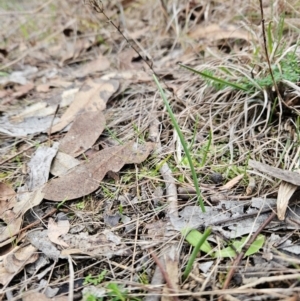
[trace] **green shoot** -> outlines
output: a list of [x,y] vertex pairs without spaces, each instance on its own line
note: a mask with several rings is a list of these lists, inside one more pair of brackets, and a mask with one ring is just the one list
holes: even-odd
[[213,81],[221,85],[221,87],[225,86],[229,86],[235,89],[240,90],[247,92],[250,90],[248,88],[241,85],[224,80],[209,74],[206,72],[204,72],[198,71],[192,68],[182,64],[178,64],[182,67],[205,78]]
[[[243,237],[240,241],[236,240],[235,239],[232,243],[233,248],[229,246],[221,250],[218,250],[214,255],[214,257],[220,257],[225,258],[229,257],[232,258],[236,256],[237,255],[235,251],[234,252],[234,248],[239,252],[241,252],[246,240],[249,237]],[[258,252],[259,250],[263,245],[265,241],[265,236],[261,235],[259,235],[254,242],[250,246],[245,254],[245,257],[249,256]]]
[[197,244],[194,248],[192,253],[188,261],[187,265],[183,274],[183,278],[184,280],[187,279],[188,276],[192,269],[193,264],[197,256],[202,245],[203,245],[210,234],[211,232],[211,228],[207,228],[204,233],[200,239]]
[[155,75],[153,75],[154,79],[155,82],[159,90],[161,96],[166,107],[174,127],[178,135],[183,148],[186,156],[188,160],[192,175],[198,199],[199,204],[201,208],[202,212],[205,212],[205,209],[202,197],[200,190],[196,173],[190,153],[186,142],[178,124],[170,106],[163,89]]
[[108,271],[104,270],[96,277],[93,277],[90,273],[89,275],[85,277],[84,282],[83,284],[85,285],[90,284],[95,285],[95,286],[99,284],[105,279],[105,274],[106,276],[107,272]]
[[108,300],[115,301],[125,301],[129,300],[134,301],[140,301],[140,299],[139,298],[131,297],[128,296],[128,292],[121,287],[119,286],[115,283],[110,283],[107,285],[107,289],[111,290],[110,291],[108,294],[108,296],[112,297],[112,298]]
[[213,132],[209,131],[209,139],[206,147],[204,151],[203,157],[201,161],[201,167],[202,167],[206,164],[207,158],[207,156],[209,152],[212,140],[212,133]]
[[69,199],[67,197],[65,198],[57,205],[57,209],[59,209],[62,205],[63,207],[64,203]]

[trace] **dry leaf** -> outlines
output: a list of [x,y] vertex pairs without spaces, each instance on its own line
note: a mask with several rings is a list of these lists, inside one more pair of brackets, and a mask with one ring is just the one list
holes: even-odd
[[239,175],[235,177],[224,185],[218,189],[222,190],[220,191],[225,190],[229,190],[234,187],[234,186],[240,182],[240,180],[245,176],[242,174],[240,175]]
[[62,152],[58,152],[55,158],[52,163],[50,171],[52,175],[59,176],[63,175],[64,174],[69,170],[74,167],[80,164],[80,161],[69,155]]
[[[12,123],[8,120],[7,116],[4,116],[4,117],[0,119],[0,132],[1,132],[10,136],[17,137],[23,137],[32,134],[36,134],[46,132],[50,126],[53,121],[53,116],[36,117],[36,116],[24,119],[24,121],[16,124]],[[54,122],[58,122],[56,118]]]
[[1,220],[3,221],[0,226],[0,247],[1,247],[11,242],[11,240],[14,236],[14,235],[18,233],[21,226],[23,220],[22,216],[19,215],[14,213],[12,209],[10,209],[1,214]]
[[280,185],[279,187],[277,199],[277,215],[279,220],[284,220],[287,207],[290,199],[296,190],[298,186],[283,181]]
[[268,175],[284,181],[293,184],[297,186],[300,186],[300,175],[298,172],[294,172],[286,170],[283,170],[279,168],[276,168],[260,162],[252,160],[249,160],[249,167],[255,168],[259,171]]
[[0,263],[0,282],[2,285],[6,285],[12,280],[14,276],[22,270],[26,264],[34,262],[38,259],[38,256],[37,249],[31,245],[26,245],[28,246],[21,247],[17,247],[9,253],[3,257]]
[[36,188],[41,186],[48,181],[50,168],[52,161],[56,154],[58,149],[58,142],[54,142],[52,147],[42,146],[37,148],[36,152],[32,156],[28,164],[29,172],[28,177],[24,185],[18,189],[18,193],[24,193],[22,192],[32,191]]
[[94,80],[88,79],[82,86],[76,95],[74,101],[62,116],[59,122],[55,124],[52,128],[52,133],[54,133],[61,130],[74,120],[77,114],[86,111],[103,111],[106,107],[106,103],[111,96],[116,92],[119,87],[119,82],[114,80],[107,81],[101,80]]
[[16,89],[16,92],[15,92],[11,95],[16,98],[19,98],[26,95],[27,94],[35,87],[33,83],[31,82],[26,83],[25,85],[21,86]]
[[34,231],[30,232],[27,234],[27,238],[33,246],[34,246],[42,252],[48,257],[53,260],[57,261],[58,260],[60,256],[60,252],[49,239],[48,237],[48,233],[47,229],[42,231],[38,230],[39,231]]
[[103,71],[109,68],[110,64],[109,60],[101,54],[100,54],[98,58],[95,60],[89,62],[81,66],[80,67],[79,69],[74,72],[74,75],[77,77],[84,77],[88,75],[91,75],[96,72]]
[[70,249],[62,250],[61,255],[63,257],[72,254],[78,253],[83,254],[87,254],[95,258],[104,257],[110,258],[115,255],[120,256],[129,256],[131,253],[130,249],[124,244],[121,242],[121,238],[108,230],[104,230],[103,232],[94,235],[90,235],[84,232],[75,235],[69,234],[64,235],[63,239],[66,243],[70,245]]
[[58,220],[57,224],[52,218],[50,218],[48,224],[48,236],[51,241],[56,244],[60,245],[64,247],[68,247],[68,244],[67,244],[61,239],[58,237],[60,236],[68,233],[70,226],[69,221],[66,219],[64,219]]
[[49,173],[51,162],[57,151],[58,143],[54,143],[53,148],[45,147],[39,147],[33,155],[28,164],[29,170],[29,174],[24,185],[18,189],[17,202],[12,200],[14,209],[9,209],[8,207],[12,208],[11,206],[7,204],[7,209],[1,213],[0,217],[4,222],[2,225],[0,233],[0,244],[1,246],[8,242],[19,232],[22,222],[22,218],[24,213],[31,208],[39,204],[43,199],[45,195],[41,192],[44,183],[48,181]]
[[22,122],[25,118],[34,117],[34,116],[37,117],[53,115],[55,113],[56,107],[57,106],[47,106],[49,105],[45,102],[39,102],[27,107],[19,113],[11,117],[10,120],[14,122]]
[[253,194],[254,191],[256,186],[255,178],[249,176],[249,178],[248,176],[249,181],[248,185],[246,189],[246,195],[250,195]]
[[60,64],[62,65],[68,61],[72,59],[75,59],[79,57],[84,51],[92,46],[95,42],[95,36],[90,36],[92,37],[75,37],[77,38],[66,42],[65,49],[60,49],[58,53],[61,54],[61,60]]
[[9,185],[4,183],[0,183],[0,218],[4,212],[14,207],[14,206],[16,202],[16,193]]
[[119,54],[119,68],[117,69],[124,70],[129,70],[133,69],[140,70],[142,67],[144,63],[142,60],[137,60],[139,56],[132,48],[128,48]]
[[68,173],[47,183],[43,190],[46,199],[59,202],[65,199],[70,200],[84,196],[89,194],[97,189],[101,181],[108,171],[118,172],[125,164],[140,163],[146,159],[155,145],[152,143],[147,143],[143,145],[136,145],[132,142],[122,145],[104,149],[92,157],[88,162],[84,162],[70,170]]
[[194,39],[206,39],[215,41],[216,40],[233,38],[234,39],[242,39],[247,40],[247,41],[251,39],[251,35],[250,32],[240,29],[237,27],[233,25],[226,25],[222,26],[218,24],[211,24],[207,26],[204,26],[201,24],[192,29],[189,34],[190,37]]
[[103,131],[105,126],[105,117],[103,113],[99,111],[91,112],[85,112],[77,116],[70,129],[61,141],[59,146],[59,150],[74,157],[77,157],[88,149],[91,148]]
[[167,285],[164,286],[163,291],[166,295],[161,297],[161,301],[167,301],[171,300],[166,296],[170,293],[176,293],[178,290],[178,279],[180,279],[178,265],[179,267],[178,252],[176,246],[172,245],[170,245],[166,253],[164,255],[163,253],[164,259],[165,267],[169,280],[172,285],[172,289],[176,290],[171,292]]

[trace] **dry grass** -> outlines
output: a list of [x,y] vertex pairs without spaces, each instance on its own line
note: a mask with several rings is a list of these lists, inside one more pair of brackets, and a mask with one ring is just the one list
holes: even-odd
[[[125,35],[136,43],[142,56],[152,61],[154,70],[167,83],[166,94],[192,154],[204,199],[209,205],[216,194],[211,178],[216,173],[222,174],[224,184],[238,175],[245,173],[244,179],[236,186],[222,195],[229,199],[249,200],[255,196],[276,196],[279,184],[277,180],[247,169],[249,158],[283,169],[292,170],[299,169],[299,87],[286,84],[280,87],[283,100],[273,107],[276,94],[270,86],[247,93],[228,87],[216,89],[212,83],[180,67],[177,63],[181,62],[200,71],[211,71],[218,78],[228,78],[237,84],[245,77],[250,84],[253,78],[265,78],[269,72],[264,52],[258,1],[156,1],[140,1],[103,1],[105,11]],[[92,234],[107,228],[102,215],[106,212],[113,215],[120,211],[130,219],[127,233],[122,224],[113,227],[112,231],[120,235],[132,252],[130,257],[92,258],[85,256],[73,256],[75,288],[84,286],[84,278],[89,274],[96,276],[106,269],[105,280],[98,286],[105,287],[112,282],[125,286],[130,296],[124,295],[124,299],[109,298],[105,300],[132,300],[150,295],[169,295],[167,290],[162,292],[159,285],[150,284],[156,267],[151,252],[159,256],[173,243],[179,255],[179,275],[181,275],[192,250],[178,232],[168,232],[169,237],[159,229],[167,226],[167,195],[156,196],[169,185],[160,175],[159,168],[163,160],[169,165],[177,187],[191,189],[193,185],[189,169],[185,163],[183,151],[162,100],[153,81],[143,81],[121,78],[121,90],[109,104],[106,113],[108,128],[98,141],[98,145],[116,145],[118,140],[125,142],[129,140],[144,141],[149,140],[149,128],[158,121],[158,137],[161,147],[145,162],[139,166],[129,166],[121,171],[119,183],[106,178],[97,192],[81,200],[68,202],[63,209],[71,218],[72,226],[84,224],[85,230]],[[36,84],[47,80],[43,74],[55,70],[62,79],[74,81],[72,70],[82,63],[102,53],[112,62],[109,72],[120,73],[128,68],[133,75],[142,70],[151,77],[151,72],[140,58],[132,59],[129,46],[115,28],[109,24],[101,14],[97,14],[81,1],[52,1],[41,5],[36,1],[12,1],[6,4],[0,4],[1,34],[0,50],[7,50],[7,55],[0,51],[0,60],[6,72],[22,69],[26,65],[39,67],[40,75],[34,80]],[[228,267],[232,265],[231,259],[214,259],[212,267],[205,276],[196,266],[187,281],[178,285],[178,297],[183,300],[215,300],[222,294],[226,293],[225,300],[293,300],[288,298],[299,293],[298,261],[293,254],[278,253],[280,264],[271,266],[262,284],[253,280],[249,285],[234,279],[230,288],[225,292],[221,290]],[[3,182],[10,183],[15,188],[24,181],[24,167],[40,137],[11,138],[1,133],[1,156],[4,160],[31,146],[33,147],[1,165],[1,177]],[[282,12],[286,15],[285,26],[280,45],[285,51],[296,44],[299,37],[297,22],[299,15],[299,4],[297,0],[265,2],[264,11],[267,26],[271,21],[274,32],[278,26]],[[214,39],[215,33],[208,34],[208,39],[191,38],[188,34],[197,27],[204,27],[213,24],[234,24],[237,30],[248,30],[249,40],[225,39]],[[67,260],[62,259],[57,262],[49,262],[49,272],[43,277],[51,287],[60,287],[62,293],[67,294],[70,274]],[[20,292],[37,288],[38,282],[34,276],[26,278],[26,272],[18,274],[9,285],[3,288],[3,300],[17,300]],[[4,101],[0,105],[1,111],[8,112],[15,108],[20,109],[43,98],[52,101],[63,89],[57,88],[42,95],[35,91],[25,99]],[[68,53],[67,42],[75,41],[80,34],[95,40],[89,49],[64,61],[63,56]],[[269,254],[267,250],[240,262],[239,275],[247,276],[251,266],[259,277],[265,277],[264,272],[258,268],[261,256]],[[196,199],[192,196],[188,200],[178,199],[178,210],[188,205],[195,205]],[[211,132],[212,140],[204,166],[200,165]],[[255,190],[249,195],[245,194],[251,175],[255,180]],[[212,260],[208,255],[203,254],[197,258],[197,264]],[[271,59],[274,64],[285,58],[275,54]],[[286,233],[298,241],[298,230]],[[50,201],[41,204],[41,209],[54,206]],[[73,293],[76,300],[81,299],[80,288]],[[73,32],[68,36],[62,34],[62,30],[71,28]],[[219,238],[215,237],[214,244],[221,246]],[[60,135],[54,135],[51,140],[59,140]],[[229,77],[225,70],[233,72]],[[282,264],[282,260],[293,264]]]

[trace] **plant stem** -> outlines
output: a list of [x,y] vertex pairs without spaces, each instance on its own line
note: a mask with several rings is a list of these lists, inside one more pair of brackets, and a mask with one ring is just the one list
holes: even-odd
[[199,186],[197,177],[190,153],[186,142],[178,124],[171,108],[164,92],[155,74],[153,74],[153,77],[156,84],[158,88],[167,110],[172,122],[175,129],[178,135],[183,148],[186,156],[188,160],[192,175],[196,191],[198,197],[198,201],[201,208],[202,212],[205,212],[205,209]]
[[206,229],[203,235],[194,248],[192,253],[190,257],[184,272],[183,274],[183,278],[184,280],[187,279],[188,276],[191,271],[193,264],[200,249],[203,244],[211,233],[211,228],[207,228],[209,229]]

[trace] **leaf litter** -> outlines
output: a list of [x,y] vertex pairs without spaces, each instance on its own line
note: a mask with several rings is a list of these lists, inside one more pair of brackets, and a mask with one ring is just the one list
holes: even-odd
[[[177,65],[179,61],[215,78],[246,84],[264,85],[260,78],[267,79],[266,62],[262,46],[257,4],[191,1],[187,4],[171,1],[127,1],[103,3],[103,7],[117,27],[136,43],[140,54],[135,53],[107,20],[82,3],[61,1],[59,5],[51,1],[41,6],[33,1],[16,8],[7,3],[9,15],[2,28],[7,41],[1,46],[5,51],[0,60],[6,68],[1,80],[1,108],[0,127],[3,159],[1,169],[1,239],[2,255],[0,279],[4,286],[2,299],[23,298],[53,300],[59,298],[90,299],[100,291],[100,298],[115,298],[118,289],[128,300],[134,292],[144,296],[146,300],[158,300],[162,294],[164,300],[173,292],[206,300],[226,294],[226,298],[245,300],[289,298],[297,293],[296,275],[290,263],[299,264],[298,224],[298,132],[298,92],[291,80],[287,89],[283,84],[285,103],[293,103],[282,111],[270,86],[245,93],[188,72]],[[184,154],[144,60],[149,62],[167,85],[165,90],[177,120],[189,145],[205,203],[206,213],[200,212]],[[287,24],[298,17],[293,1],[279,2],[264,5],[269,41],[275,41],[281,13],[286,12]],[[214,229],[208,240],[210,249],[198,254],[189,278],[183,283],[181,277],[192,248],[207,225]],[[226,271],[236,265],[232,258],[256,231],[261,232],[239,264],[228,290],[220,291]],[[284,26],[287,45],[276,44],[270,57],[280,65],[287,49],[298,39],[292,25]],[[88,274],[99,275],[104,271],[106,276],[97,284],[97,289],[83,296],[82,287],[71,289],[78,281],[89,289]],[[278,217],[261,231],[260,226],[277,207]],[[196,236],[185,233],[190,229]],[[75,263],[72,272],[70,259]],[[66,15],[62,11],[73,12]]]

